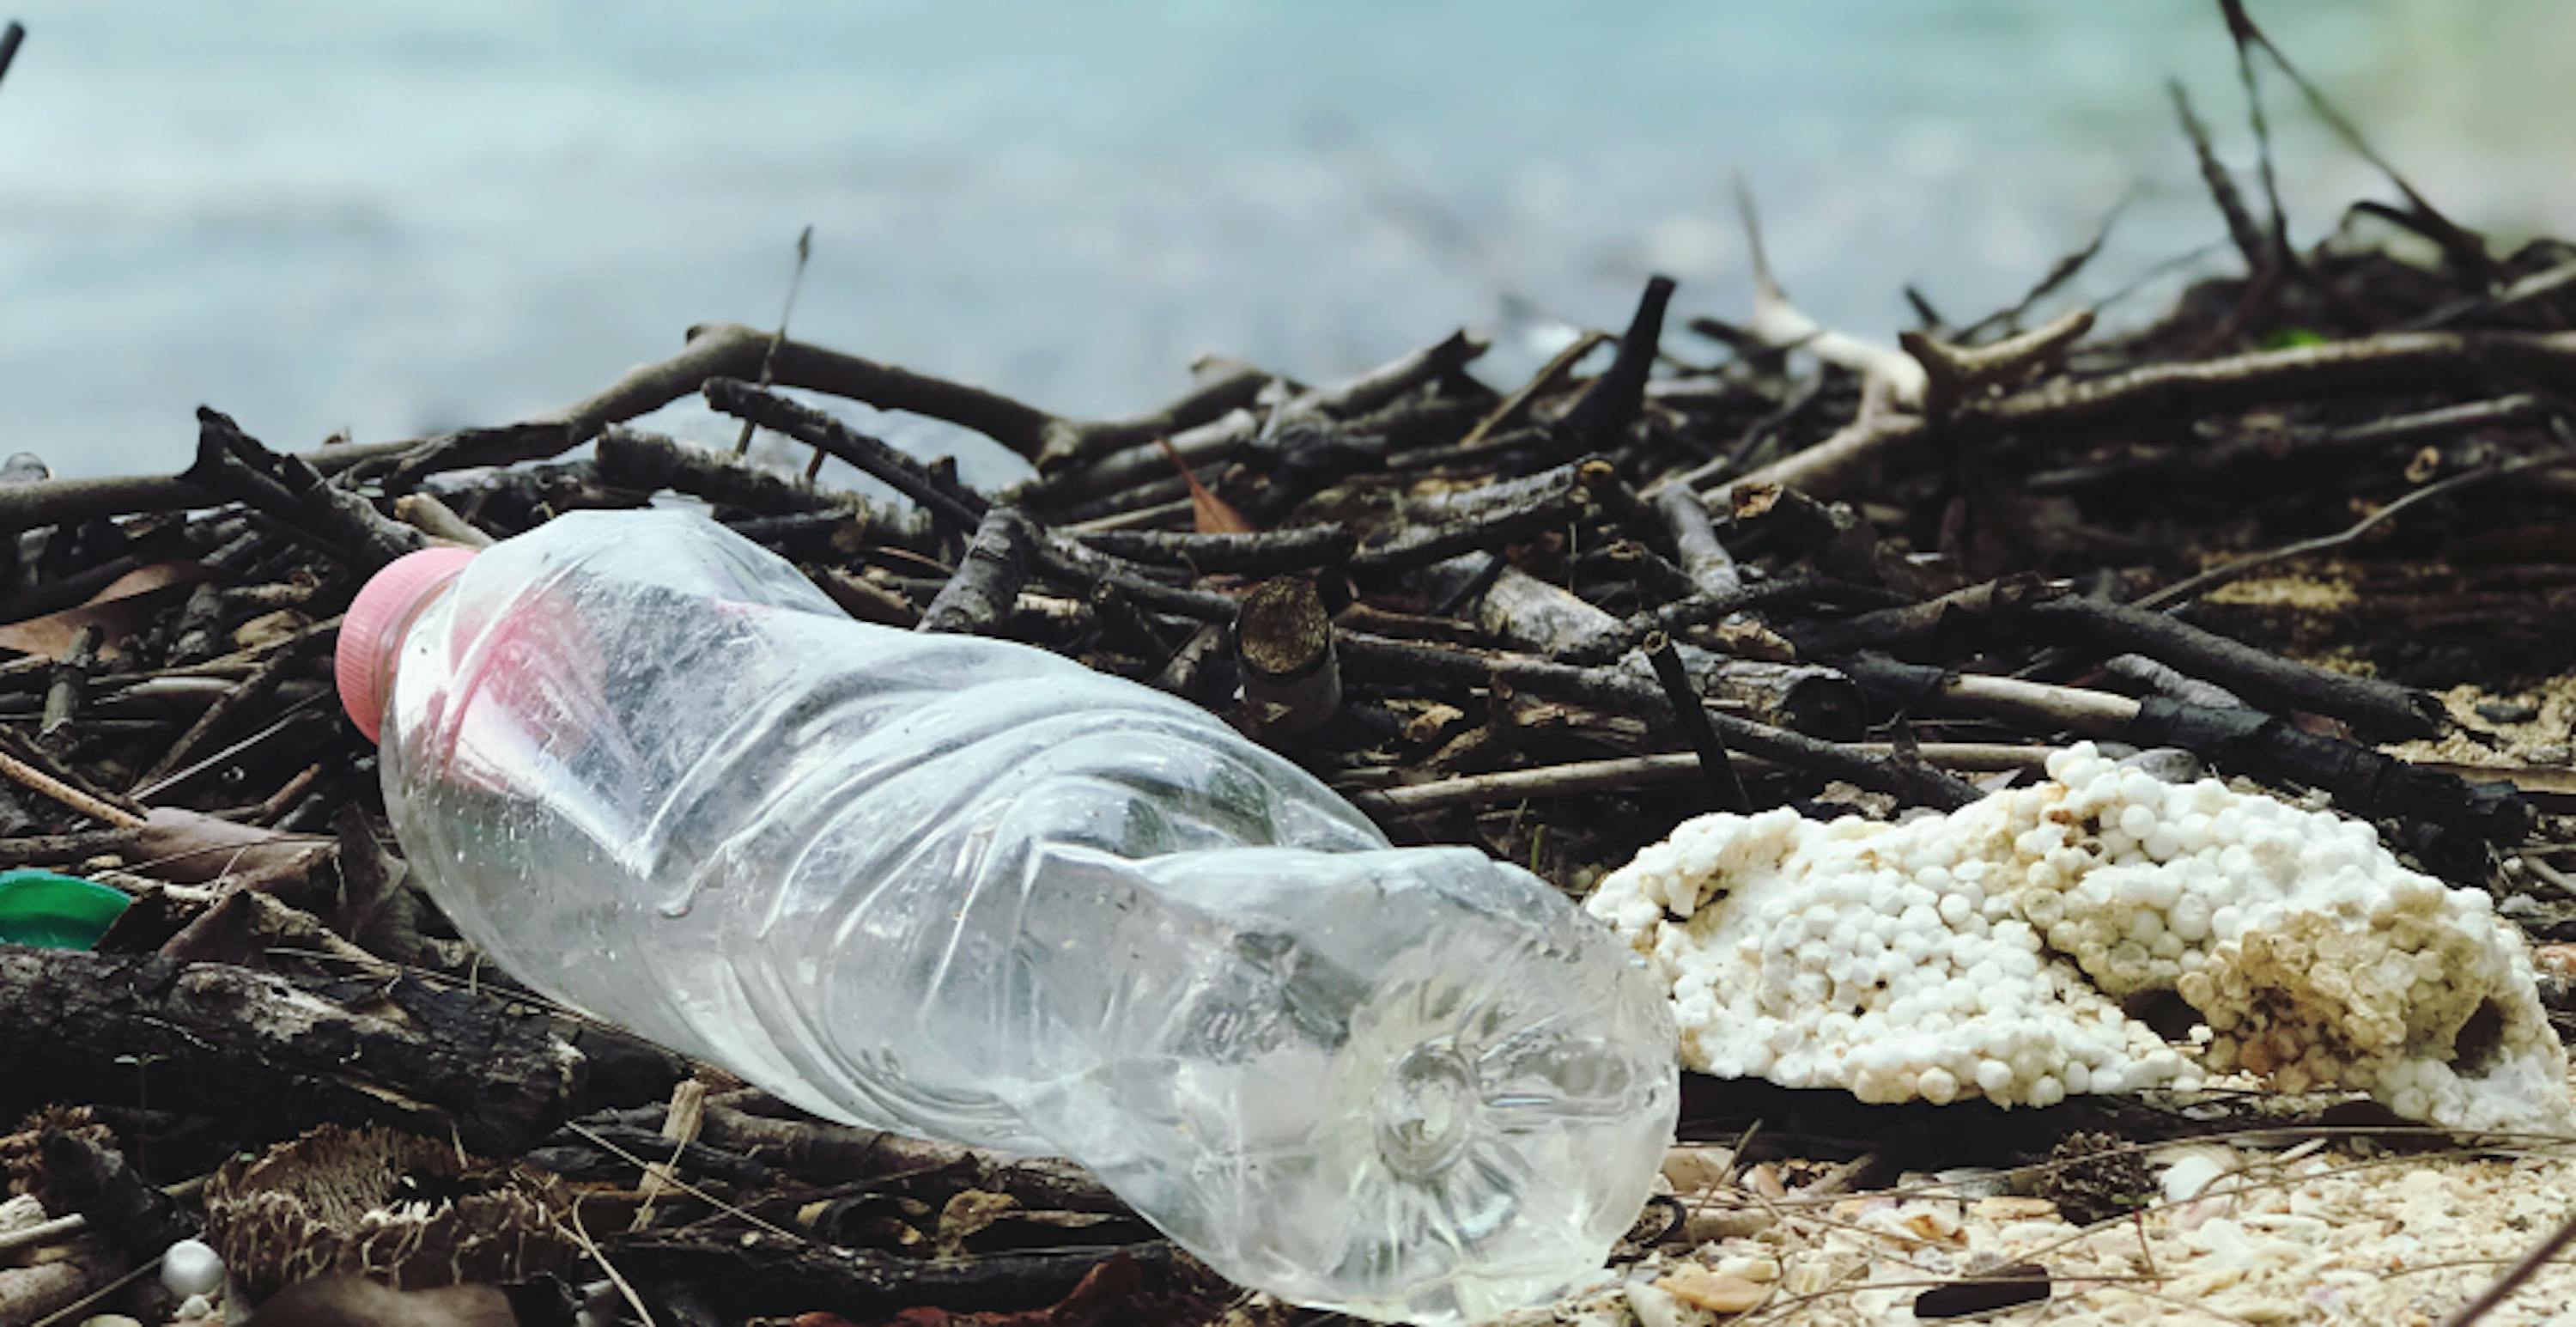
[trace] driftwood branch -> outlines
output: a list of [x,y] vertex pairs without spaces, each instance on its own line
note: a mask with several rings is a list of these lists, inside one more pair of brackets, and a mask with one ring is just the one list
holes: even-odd
[[1244,700],[1260,731],[1283,735],[1311,730],[1331,719],[1341,708],[1343,692],[1334,644],[1334,630],[1313,583],[1300,578],[1285,577],[1260,584],[1244,599],[1236,627],[1237,647],[1244,673]]
[[[0,486],[0,529],[18,530],[107,516],[216,506],[233,499],[185,476],[129,476],[123,477],[52,479]],[[296,455],[322,475],[334,475],[365,462],[389,460],[417,446],[416,440],[370,444],[340,444]]]
[[79,716],[105,635],[104,627],[92,622],[79,629],[72,642],[55,662],[47,687],[37,736],[40,743],[53,746],[62,740],[69,725]]
[[1809,575],[1790,575],[1736,586],[1724,592],[1702,591],[1632,616],[1564,652],[1563,657],[1571,663],[1599,663],[1612,661],[1657,633],[1672,634],[1740,612],[1775,605],[1804,603],[1826,598],[1882,599],[1867,588]]
[[2440,386],[2477,386],[2485,376],[2504,371],[2563,391],[2576,389],[2576,332],[2389,332],[2356,339],[2250,353],[2213,360],[2156,363],[2097,378],[2065,381],[1961,408],[1958,423],[1983,430],[2070,427],[2114,416],[2134,417],[2352,394],[2382,395]]
[[1925,708],[1947,716],[1993,719],[2044,732],[2063,732],[2098,738],[2122,738],[2136,720],[2140,704],[2136,699],[2113,693],[1978,674],[1956,674],[1934,666],[1905,663],[1882,655],[1866,653],[1841,660],[1839,666],[1877,702],[1881,713],[1892,714]]
[[1735,561],[1718,538],[1707,506],[1685,487],[1676,485],[1661,490],[1652,500],[1657,513],[1664,519],[1674,544],[1682,571],[1705,593],[1720,594],[1732,591],[1742,584],[1742,574]]
[[285,647],[273,650],[262,662],[205,710],[135,781],[134,790],[147,789],[198,753],[210,737],[239,714],[270,696],[292,671],[305,665],[315,647],[336,642],[336,621],[332,626],[306,631]]
[[1172,454],[1206,481],[1215,478],[1214,466],[1257,437],[1263,429],[1265,414],[1246,407],[1163,439],[1128,448],[1046,477],[1016,490],[1017,499],[1055,520],[1087,519],[1097,514],[1086,500],[1119,497],[1113,507],[1187,497],[1187,484],[1173,473]]
[[2269,239],[2255,221],[2233,179],[2218,158],[2207,127],[2194,110],[2185,87],[2177,80],[2168,80],[2168,89],[2180,123],[2190,142],[2205,185],[2226,226],[2229,236],[2246,262],[2249,274],[2266,272],[2274,263]]
[[710,502],[765,514],[783,514],[852,508],[863,504],[858,495],[827,490],[803,479],[766,470],[729,454],[641,430],[613,426],[599,437],[596,450],[597,473],[602,484],[649,493],[666,489],[686,493]]
[[1203,622],[1232,623],[1238,604],[1228,595],[1164,584],[1149,577],[1145,569],[1046,531],[1038,547],[1039,566],[1049,578],[1087,588],[1113,585],[1142,607]]
[[[1772,484],[1799,489],[1819,497],[1838,497],[1880,474],[1891,456],[1931,435],[1932,426],[1921,416],[1892,413],[1860,416],[1824,440],[1765,465],[1718,486],[1706,495],[1711,506],[1729,506],[1734,492],[1741,485]],[[1656,496],[1666,480],[1649,487],[1649,496]]]
[[54,866],[74,864],[98,856],[118,853],[132,849],[141,837],[141,827],[139,823],[119,825],[113,828],[66,833],[10,837],[0,840],[0,868],[27,866]]
[[[1391,788],[1351,792],[1354,803],[1376,814],[1415,814],[1457,807],[1515,803],[1519,801],[1648,789],[1695,781],[1702,777],[1701,762],[1695,753],[1667,753],[1575,762],[1453,777]],[[1920,743],[1913,750],[1923,764],[1956,771],[1985,773],[2039,771],[2056,747],[1994,743]],[[1750,755],[1730,761],[1745,775],[1777,775],[1793,768]],[[1854,743],[1848,749],[1869,756],[1892,757],[1895,747],[1882,743]]]
[[[1859,694],[1849,679],[1832,669],[1811,664],[1732,658],[1690,646],[1675,646],[1702,695],[1743,707],[1756,720],[1829,738],[1856,736],[1864,720]],[[1625,630],[1619,620],[1568,591],[1505,566],[1494,573],[1477,597],[1474,610],[1480,628],[1491,638],[1559,660],[1596,658],[1595,645]],[[1628,670],[1637,678],[1651,680],[1651,667],[1638,657],[1609,663],[1610,655],[1603,664]]]
[[1594,451],[1613,449],[1624,441],[1641,408],[1649,374],[1657,356],[1664,316],[1676,283],[1671,278],[1658,275],[1650,278],[1610,366],[1585,389],[1565,415],[1557,421],[1556,430],[1576,448]]
[[630,420],[697,393],[712,378],[763,379],[775,385],[819,391],[967,427],[1026,457],[1037,455],[1056,416],[999,394],[732,323],[691,327],[682,350],[667,358],[631,368],[599,391],[563,407],[511,426],[468,430],[424,441],[394,467],[388,482],[401,487],[432,471],[516,463],[553,457],[596,436],[609,425]]
[[2143,746],[2178,746],[2224,767],[2259,776],[2289,779],[2328,791],[2349,814],[2398,820],[2403,838],[2427,860],[2483,868],[2486,845],[2516,842],[2529,828],[2532,813],[2510,782],[2471,783],[2453,775],[2419,767],[2359,745],[2303,731],[2284,719],[2250,710],[2211,709],[2153,697],[2142,702],[2129,739]]
[[996,636],[1003,633],[1021,588],[1030,576],[1038,534],[1031,522],[1012,507],[995,507],[986,513],[953,578],[923,612],[916,631]]
[[[1707,496],[1713,505],[1728,501],[1736,484],[1766,482],[1801,488],[1818,497],[1840,497],[1876,475],[1892,456],[1934,435],[2071,428],[2109,418],[2199,413],[2265,403],[2354,394],[2377,395],[2478,383],[2483,376],[2502,371],[2564,391],[2576,389],[2576,332],[2404,332],[2199,361],[2158,363],[2096,378],[2061,380],[2001,397],[1966,402],[1937,424],[1920,416],[1888,413],[1857,419],[1825,440],[1715,488]],[[1648,487],[1649,498],[1681,479],[1675,475]]]
[[399,557],[427,546],[427,536],[377,511],[367,499],[327,481],[313,466],[290,454],[275,453],[242,431],[231,418],[210,408],[199,407],[200,441],[197,463],[188,474],[194,481],[236,498],[294,527],[311,526],[340,550],[361,572],[371,572]]
[[2260,706],[2312,711],[2343,719],[2369,734],[2393,737],[2431,736],[2445,725],[2438,700],[2383,680],[2329,670],[2287,659],[2152,611],[2072,595],[2007,609],[2001,620],[2009,629],[2024,630],[2051,644],[2088,646],[2107,654],[2138,653],[2227,688]]
[[[1462,331],[1337,386],[1309,390],[1270,410],[1240,409],[1167,438],[1172,449],[1191,467],[1204,466],[1225,457],[1264,434],[1306,422],[1344,420],[1386,407],[1412,390],[1454,372],[1484,353],[1489,344],[1482,338]],[[1102,456],[1086,465],[1069,465],[1021,492],[1025,504],[1054,516],[1080,519],[1067,509],[1084,500],[1125,491],[1171,475],[1171,462],[1150,438]]]
[[1858,651],[1938,642],[1972,630],[1983,615],[2008,609],[2021,600],[2066,593],[2069,583],[2032,576],[2011,576],[1966,587],[1928,600],[1870,611],[1839,620],[1798,623],[1783,630],[1802,654],[1815,657],[1839,657]]
[[[2409,213],[2418,229],[2441,245],[2448,259],[2481,279],[2493,278],[2498,268],[2482,240],[2450,220],[2385,159],[2322,92],[2252,20],[2241,0],[2221,0],[2221,8],[2241,54],[2258,45],[2301,92],[2313,111],[2333,129],[2349,148],[2379,169],[2406,198]],[[2245,77],[2251,85],[2250,63]]]
[[759,379],[763,384],[812,390],[962,426],[1032,460],[1046,453],[1138,443],[1250,400],[1270,379],[1241,366],[1217,374],[1161,410],[1125,422],[1066,419],[999,393],[732,323],[694,326],[681,350],[669,358],[634,367],[594,394],[514,425],[472,429],[417,442],[378,444],[365,460],[378,468],[394,457],[387,483],[403,488],[434,471],[516,463],[552,457],[592,439],[610,425],[631,420],[698,392],[710,378]]
[[[1959,344],[1977,344],[1984,334],[1999,327],[2009,333],[2019,331],[2022,319],[2041,302],[2078,276],[2102,251],[2134,192],[2124,192],[2105,213],[2103,220],[2085,244],[2059,259],[2013,304],[1989,314],[1955,333],[1950,339]],[[1930,316],[1922,330],[1928,335],[1942,335],[1940,319]]]
[[[704,384],[706,398],[721,412],[747,419],[821,449],[874,476],[945,521],[969,532],[977,528],[993,505],[989,499],[882,442],[850,428],[823,413],[741,381],[718,378]],[[1206,621],[1231,622],[1235,604],[1226,596],[1158,584],[1130,563],[1043,532],[1035,542],[1038,564],[1049,576],[1085,586],[1113,584],[1142,606]]]
[[2079,465],[2033,474],[2026,485],[2035,494],[2082,491],[2135,483],[2182,484],[2244,472],[2269,477],[2351,461],[2383,450],[2488,429],[2508,429],[2530,425],[2546,416],[2546,404],[2536,395],[2515,395],[2375,418],[2354,424],[2263,432],[2206,447]]
[[1382,532],[1363,543],[1351,561],[1356,572],[1383,572],[1428,565],[1474,549],[1496,547],[1562,524],[1590,503],[1589,485],[1615,483],[1615,473],[1605,460],[1589,458],[1521,477],[1404,502]]
[[376,1014],[345,1009],[279,977],[227,965],[0,946],[0,1060],[67,1099],[148,1103],[221,1117],[257,1132],[312,1119],[393,1123],[444,1138],[452,1127],[467,1147],[514,1155],[556,1127],[581,1080],[583,1062],[546,1018],[464,991],[432,991],[412,976],[394,977]]
[[1836,364],[1879,384],[1898,404],[1910,408],[1920,407],[1926,384],[1921,366],[1899,349],[1871,342],[1823,326],[1791,303],[1769,265],[1750,190],[1739,177],[1734,186],[1741,222],[1745,229],[1753,270],[1754,304],[1752,317],[1745,329],[1758,343],[1777,351],[1801,350],[1827,363]]
[[1551,388],[1594,350],[1612,339],[1608,334],[1595,330],[1584,332],[1562,348],[1520,387],[1507,396],[1451,445],[1460,449],[1473,448],[1490,435],[1519,421],[1532,403],[1544,392]]
[[962,485],[940,478],[921,462],[812,408],[734,378],[718,377],[703,381],[704,395],[714,409],[797,439],[864,471],[963,531],[976,529],[991,502]]
[[1042,1309],[1063,1299],[1104,1263],[1122,1259],[1166,1275],[1174,1257],[1168,1244],[989,1255],[965,1260],[925,1259],[880,1252],[828,1248],[807,1240],[748,1232],[701,1235],[669,1231],[620,1236],[606,1241],[607,1259],[640,1287],[686,1287],[706,1296],[705,1304],[729,1322],[823,1311],[874,1320],[901,1307],[914,1312],[1001,1313]]
[[2092,310],[2079,308],[2068,312],[2035,329],[1983,345],[1953,345],[1921,332],[1900,333],[1900,345],[1923,367],[1927,380],[1925,407],[1932,415],[1943,415],[1974,394],[2033,376],[2064,357],[2068,349],[2092,329],[2096,317]]
[[413,492],[397,497],[391,505],[394,517],[436,540],[471,548],[487,547],[496,541],[490,535],[471,523],[435,495],[425,492]]
[[[1582,668],[1514,656],[1479,654],[1346,632],[1340,641],[1344,666],[1391,686],[1431,683],[1474,687],[1498,678],[1531,695],[1551,695],[1659,723],[1671,723],[1674,716],[1669,700],[1647,672],[1614,666]],[[1823,741],[1711,708],[1708,717],[1717,734],[1729,748],[1894,796],[1910,804],[1955,810],[1980,796],[1974,787],[1948,775],[1846,745]]]
[[1705,706],[1694,689],[1686,666],[1668,638],[1659,633],[1649,637],[1643,647],[1683,732],[1691,746],[1719,810],[1748,814],[1753,810],[1742,783],[1729,759],[1727,749],[1709,722]]
[[1138,563],[1184,568],[1203,574],[1263,575],[1336,566],[1348,561],[1356,546],[1356,537],[1346,526],[1320,525],[1245,534],[1126,531],[1097,532],[1079,536],[1080,543],[1100,552]]
[[2284,658],[2147,609],[2066,594],[2067,585],[2024,576],[1978,585],[1914,605],[1870,612],[1836,622],[1799,624],[1786,632],[1805,655],[1840,659],[1864,650],[1921,645],[2000,632],[2051,645],[2084,647],[2099,656],[2144,655],[2191,677],[2220,685],[2258,705],[2332,715],[2378,735],[2423,736],[2438,732],[2443,722],[2440,706],[2429,696],[2382,680],[2334,671]]
[[1122,421],[1106,422],[1053,421],[1044,432],[1043,441],[1033,460],[1042,471],[1053,471],[1124,448],[1171,436],[1252,406],[1278,379],[1249,365],[1227,364],[1161,410]]

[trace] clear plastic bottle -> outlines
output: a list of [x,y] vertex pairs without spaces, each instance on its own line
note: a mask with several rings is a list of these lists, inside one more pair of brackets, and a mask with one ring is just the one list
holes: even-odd
[[1383,1319],[1475,1321],[1588,1277],[1642,1206],[1676,1116],[1675,1033],[1665,997],[1622,944],[1538,879],[1465,848],[1392,849],[1369,821],[1311,777],[1187,703],[1012,642],[898,631],[851,621],[786,562],[700,516],[656,511],[571,514],[477,554],[444,548],[403,558],[368,584],[342,629],[339,686],[354,721],[380,741],[387,808],[416,876],[465,934],[536,990],[726,1068],[824,1117],[970,1144],[1075,1157],[1154,1224],[1230,1278],[1291,1300]]

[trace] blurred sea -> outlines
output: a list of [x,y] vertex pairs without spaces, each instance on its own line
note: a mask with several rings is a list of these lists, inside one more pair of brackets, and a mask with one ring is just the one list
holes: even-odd
[[[1177,392],[1193,355],[1217,350],[1317,380],[1357,370],[1466,324],[1497,328],[1509,306],[1616,327],[1649,270],[1681,278],[1681,311],[1741,316],[1749,283],[1727,189],[1739,171],[1757,191],[1776,268],[1794,297],[1826,321],[1881,335],[1904,323],[1906,282],[1962,321],[2012,299],[2134,189],[2114,239],[2079,288],[2099,295],[2221,234],[2171,116],[2164,80],[2181,77],[2250,183],[2253,154],[2231,51],[2213,6],[2181,0],[1815,0],[1803,4],[1267,3],[984,4],[489,0],[393,5],[264,0],[14,0],[32,35],[0,90],[0,452],[34,450],[66,475],[176,469],[192,449],[194,405],[213,402],[275,445],[311,446],[337,428],[368,440],[512,418],[578,397],[707,320],[775,321],[800,226],[816,227],[816,250],[793,326],[799,336],[999,388],[1067,413],[1123,414]],[[2575,7],[2558,0],[2256,0],[2253,11],[2419,186],[2464,221],[2509,235],[2576,228]],[[2322,234],[2350,198],[2390,192],[2272,79],[2283,185],[2302,239]],[[1007,479],[1017,460],[933,426],[887,421],[910,446],[959,452],[971,480]],[[690,436],[731,436],[705,412],[678,407],[660,423]],[[1488,375],[1506,385],[1531,362],[1528,346],[1505,345]],[[2172,284],[2135,295],[2129,312],[2150,315]]]

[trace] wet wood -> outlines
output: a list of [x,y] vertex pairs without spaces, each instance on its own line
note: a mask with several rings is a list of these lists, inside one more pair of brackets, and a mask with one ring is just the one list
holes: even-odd
[[[255,1131],[294,1130],[297,1121],[385,1122],[444,1136],[451,1128],[468,1146],[508,1156],[524,1148],[559,1123],[581,1083],[583,1058],[560,1037],[559,1023],[530,1009],[469,992],[436,990],[408,976],[390,982],[373,1013],[343,1007],[278,977],[229,965],[0,946],[0,1056],[20,1084],[42,1082],[52,1095],[75,1100],[131,1102],[144,1090],[157,1108],[190,1110],[234,1121]],[[147,1059],[158,1068],[140,1081],[132,1066]]]

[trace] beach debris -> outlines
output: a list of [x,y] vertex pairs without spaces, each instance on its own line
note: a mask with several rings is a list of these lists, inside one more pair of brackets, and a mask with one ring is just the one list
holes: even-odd
[[[2207,780],[2174,785],[2117,765],[2086,743],[2051,756],[2047,783],[1993,794],[1962,810],[1892,823],[1848,817],[1820,824],[1787,809],[1694,818],[1606,879],[1587,906],[1626,935],[1672,985],[1687,1065],[1722,1077],[1757,1076],[1788,1087],[1841,1086],[1868,1102],[1986,1100],[2005,1105],[2053,1105],[2073,1093],[2200,1087],[2212,1075],[2242,1069],[2284,1090],[2337,1087],[2367,1092],[2405,1118],[2464,1128],[2565,1129],[2572,1117],[2565,1054],[2538,999],[2529,943],[2480,890],[2454,889],[2399,864],[2365,824]],[[2192,1019],[2173,1046],[2143,1012],[2159,995],[2177,997]]]

